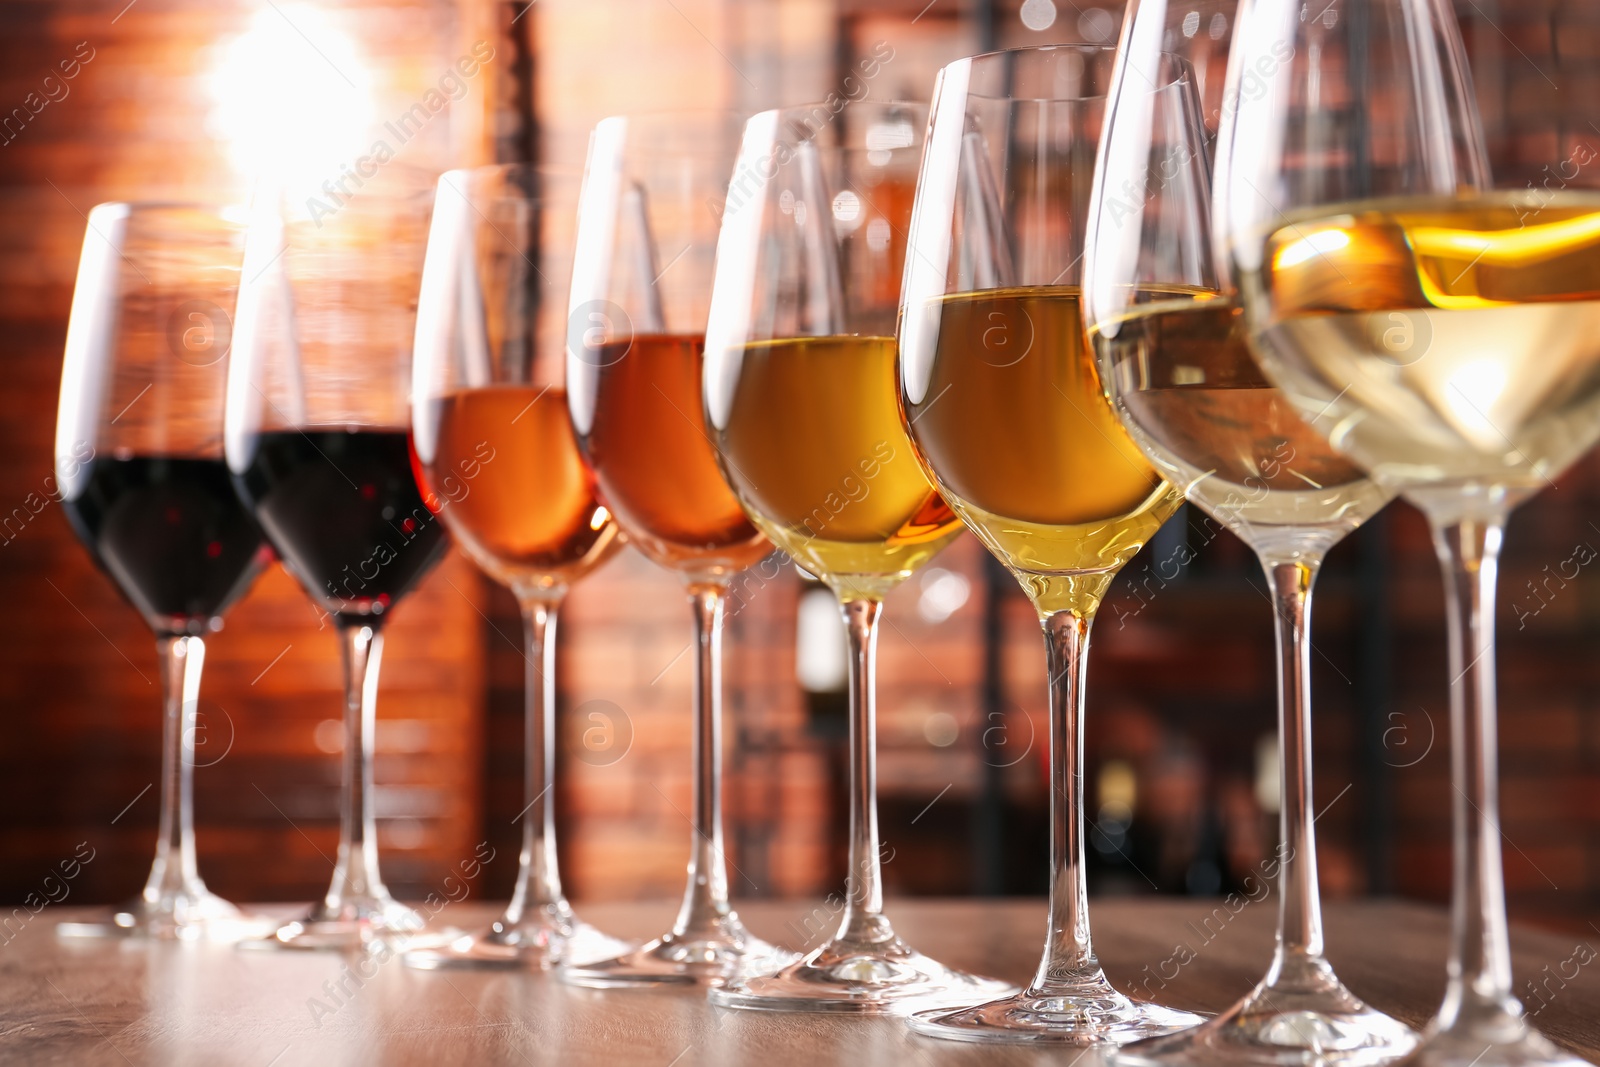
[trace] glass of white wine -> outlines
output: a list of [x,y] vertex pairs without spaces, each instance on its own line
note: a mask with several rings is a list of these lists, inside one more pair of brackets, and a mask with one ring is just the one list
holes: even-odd
[[1047,943],[1034,981],[1020,994],[961,1009],[918,1013],[910,1021],[917,1033],[960,1040],[1046,1042],[1091,1046],[1158,1035],[1201,1022],[1195,1014],[1131,1000],[1110,986],[1093,949],[1088,920],[1082,812],[1083,702],[1090,625],[1113,578],[1181,503],[1182,493],[1159,475],[1119,424],[1105,395],[1082,329],[1080,274],[1083,233],[1114,49],[1060,45],[996,53],[957,61],[940,72],[916,196],[901,302],[900,383],[906,426],[925,468],[947,502],[1020,583],[1037,610],[1046,640],[1050,705],[1051,886]]
[[925,105],[861,101],[840,111],[824,103],[765,111],[747,121],[719,233],[704,365],[704,410],[724,475],[751,519],[780,549],[829,585],[838,599],[850,640],[850,818],[847,892],[836,935],[799,961],[768,974],[745,974],[710,992],[712,1003],[733,1008],[848,1013],[882,1013],[1001,994],[1007,985],[955,971],[916,951],[897,936],[883,912],[875,788],[875,642],[883,598],[958,535],[963,527],[921,471],[901,423],[896,384],[894,327],[918,157],[928,114]]
[[[1455,849],[1451,953],[1445,1002],[1408,1063],[1457,1067],[1580,1063],[1533,1030],[1512,992],[1497,805],[1494,607],[1498,551],[1508,514],[1578,460],[1600,434],[1600,200],[1593,172],[1573,166],[1542,188],[1496,186],[1490,172],[1458,27],[1444,0],[1334,0],[1309,19],[1291,5],[1248,1],[1240,9],[1220,134],[1213,215],[1217,246],[1238,279],[1246,327],[1263,369],[1311,424],[1382,486],[1413,502],[1429,519],[1444,575],[1448,605]],[[1551,162],[1594,155],[1586,122],[1563,123]]]
[[1084,265],[1084,318],[1102,377],[1122,423],[1153,465],[1202,510],[1254,549],[1269,582],[1277,625],[1281,794],[1279,846],[1272,860],[1279,886],[1279,931],[1273,964],[1257,988],[1227,1011],[1188,1031],[1129,1044],[1115,1054],[1115,1063],[1131,1065],[1299,1065],[1315,1054],[1322,1065],[1367,1064],[1397,1057],[1417,1044],[1413,1030],[1363,1003],[1342,985],[1324,956],[1315,841],[1311,749],[1311,590],[1327,550],[1386,505],[1391,496],[1303,421],[1285,397],[1264,378],[1246,343],[1236,292],[1212,266],[1209,159],[1195,71],[1183,58],[1160,49],[1173,35],[1167,0],[1134,0],[1124,23],[1090,208]]

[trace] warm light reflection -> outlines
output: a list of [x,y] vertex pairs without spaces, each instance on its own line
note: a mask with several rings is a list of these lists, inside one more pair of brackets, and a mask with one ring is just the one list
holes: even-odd
[[264,180],[278,183],[290,192],[291,201],[302,199],[339,175],[341,166],[367,149],[375,119],[371,72],[360,46],[322,11],[308,4],[285,3],[258,10],[245,31],[218,43],[208,84],[214,102],[208,121],[208,132],[226,144],[233,166],[251,184]]
[[1344,231],[1337,229],[1328,229],[1311,234],[1284,247],[1277,255],[1275,263],[1276,269],[1285,269],[1300,265],[1317,256],[1337,251],[1350,245],[1350,235]]

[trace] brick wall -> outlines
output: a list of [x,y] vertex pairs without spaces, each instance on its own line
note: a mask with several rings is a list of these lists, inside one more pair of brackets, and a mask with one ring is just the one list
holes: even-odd
[[[1110,769],[1131,769],[1138,789],[1132,826],[1090,856],[1101,891],[1183,891],[1238,880],[1271,848],[1275,827],[1256,790],[1260,743],[1275,730],[1271,617],[1260,574],[1246,550],[1190,512],[1124,572],[1096,628],[1087,719],[1092,814]],[[70,8],[22,2],[4,8],[0,106],[31,91],[42,58],[90,39],[97,51],[71,88],[0,152],[0,310],[9,341],[0,410],[0,503],[20,500],[49,474],[51,428],[71,278],[87,206],[104,199],[235,187],[220,150],[204,133],[203,44],[242,27],[244,7],[144,0],[122,14],[117,1]],[[904,892],[1039,891],[1044,876],[1044,656],[1032,610],[969,538],[959,540],[934,565],[966,581],[967,598],[944,619],[930,570],[890,598],[880,646],[881,805],[889,887]],[[836,73],[880,39],[896,46],[887,92],[916,92],[941,64],[984,45],[971,5],[780,0],[635,5],[618,0],[544,0],[520,17],[510,4],[465,4],[460,33],[538,45],[532,81],[510,47],[484,88],[483,119],[450,136],[508,153],[538,132],[548,160],[576,163],[592,121],[648,95],[651,106],[761,106],[826,92]],[[0,550],[0,701],[11,726],[0,746],[0,897],[15,899],[86,834],[106,845],[82,883],[83,899],[111,900],[136,888],[153,845],[153,795],[111,820],[155,776],[157,725],[151,641],[50,508]],[[1317,591],[1315,675],[1318,827],[1327,892],[1389,891],[1442,901],[1448,889],[1449,809],[1442,595],[1425,529],[1416,513],[1401,504],[1334,551]],[[1600,601],[1592,566],[1572,567],[1579,545],[1600,549],[1600,472],[1591,458],[1520,512],[1508,537],[1500,604],[1505,854],[1513,913],[1523,918],[1581,925],[1600,893],[1600,720],[1594,708]],[[574,590],[563,618],[561,821],[567,880],[579,898],[676,895],[687,854],[689,687],[689,612],[675,579],[628,551]],[[403,889],[424,890],[484,836],[512,857],[521,793],[521,627],[510,599],[452,559],[396,614],[385,673],[379,741],[386,871]],[[202,869],[215,888],[240,897],[305,897],[322,888],[334,840],[336,757],[324,750],[336,712],[337,649],[291,581],[274,571],[235,610],[210,647],[204,708],[236,738],[225,761],[198,774]],[[752,593],[727,630],[727,797],[734,895],[823,893],[843,876],[843,702],[838,694],[804,695],[793,682],[799,577],[789,573]],[[1579,94],[1600,66],[1600,10],[1591,5],[1483,4],[1460,5],[1497,165],[1530,179],[1567,154],[1574,132],[1553,122],[1553,81]],[[997,4],[997,44],[1078,37],[1098,20],[1064,5],[1046,33],[1023,30],[1013,5]],[[436,17],[399,4],[376,11],[393,49],[417,26],[419,56],[444,48]],[[583,745],[591,713],[625,716],[633,745],[612,762]],[[514,866],[492,864],[484,890],[504,896]],[[1180,537],[1198,556],[1179,576],[1169,566]],[[536,130],[515,121],[521,98],[538,99]],[[403,65],[425,81],[431,59]]]
[[[62,59],[80,59],[75,78],[22,127],[9,129],[0,150],[0,318],[6,338],[0,408],[0,513],[9,514],[53,472],[53,429],[66,320],[87,210],[99,201],[119,199],[243,197],[244,180],[229,167],[224,141],[207,134],[214,46],[249,27],[256,5],[109,1],[68,5],[22,2],[0,8],[0,110],[22,105]],[[0,546],[0,704],[7,726],[0,751],[0,899],[19,900],[81,840],[91,841],[98,855],[74,886],[74,901],[111,901],[137,893],[154,852],[160,736],[159,686],[153,639],[140,619],[96,569],[53,503],[20,529],[7,528]],[[274,567],[229,614],[225,629],[209,640],[201,707],[196,805],[201,871],[214,890],[239,899],[305,899],[325,889],[337,841],[338,721],[342,712],[338,644],[294,582]],[[465,562],[452,556],[398,609],[389,628],[377,736],[377,800],[386,874],[397,891],[423,895],[480,839],[483,804],[477,776],[482,727],[483,647],[474,626],[482,581]],[[448,4],[378,3],[344,5],[328,17],[385,29],[362,37],[368,53],[387,57],[373,89],[380,115],[420,95],[458,53],[455,34],[472,32]],[[420,166],[458,150],[443,120],[401,158]]]

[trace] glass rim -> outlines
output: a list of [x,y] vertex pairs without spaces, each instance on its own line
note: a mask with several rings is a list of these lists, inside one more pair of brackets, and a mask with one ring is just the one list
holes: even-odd
[[[1115,60],[1119,48],[1113,44],[1061,43],[1057,44],[1031,45],[995,50],[961,58],[945,65],[938,70],[941,82],[946,73],[962,68],[972,69],[991,66],[1004,59],[1053,53],[1108,56]],[[972,90],[970,82],[964,96],[981,100],[1066,104],[1073,103],[1086,103],[1108,99],[1108,93],[1075,95],[1039,96],[997,95]]]
[[731,157],[737,154],[737,146],[750,113],[735,108],[663,108],[614,113],[599,119],[590,130],[589,143],[591,152],[597,137],[604,131],[619,129],[630,132],[635,128],[658,131],[670,128],[671,124],[697,124],[704,128],[727,133],[733,142],[732,150],[719,151],[715,143],[697,151],[676,147],[664,149],[653,146],[642,146],[629,137],[621,155],[635,159],[654,160],[709,160],[720,164],[724,155]]
[[[931,104],[926,101],[893,98],[885,100],[863,99],[848,101],[837,113],[836,117],[840,117],[852,111],[864,108],[882,110],[900,109],[918,111],[926,117],[931,112]],[[830,108],[826,98],[763,109],[750,115],[745,121],[746,127],[759,120],[766,120],[769,116],[781,119],[788,112],[807,112]]]
[[1175,68],[1175,73],[1165,79],[1158,79],[1158,83],[1145,91],[1149,96],[1175,89],[1186,83],[1190,85],[1198,100],[1200,88],[1193,63],[1185,56],[1175,51],[1163,50],[1157,53],[1162,69]]
[[1048,44],[1026,45],[992,50],[963,57],[944,65],[941,69],[945,69],[965,63],[972,63],[980,61],[994,61],[1001,57],[1008,56],[1057,52],[1098,53],[1116,53],[1119,47],[1114,44],[1094,44],[1083,42],[1063,42]]
[[[1192,62],[1180,53],[1164,50],[1157,54],[1164,67],[1176,66],[1177,72],[1146,91],[1151,96],[1177,88],[1186,83],[1198,91],[1198,83]],[[1057,104],[1086,103],[1109,100],[1110,93],[1092,95],[1051,97],[1029,96],[1003,96],[974,92],[969,89],[965,96],[988,101],[1006,101],[1020,103],[1053,103]],[[967,58],[982,59],[1015,52],[1072,49],[1118,53],[1119,49],[1095,46],[1051,45],[1001,50]],[[963,60],[941,69],[955,66]]]
[[[864,99],[851,103],[835,112],[825,100],[770,108],[754,114],[745,122],[741,136],[740,159],[744,154],[743,140],[753,133],[770,132],[772,139],[768,148],[781,144],[793,151],[803,145],[812,145],[814,150],[831,158],[854,158],[875,152],[903,153],[920,152],[926,140],[931,108],[927,102],[900,100],[871,101]],[[869,130],[874,116],[886,116],[894,111],[904,111],[912,129],[912,139],[906,144],[874,148],[857,137],[849,143],[819,143],[819,139],[850,111],[864,106],[873,114],[866,119]],[[793,119],[813,115],[819,110],[830,114],[827,121],[813,127],[809,121],[800,121],[795,124],[803,129],[784,130],[785,117]]]

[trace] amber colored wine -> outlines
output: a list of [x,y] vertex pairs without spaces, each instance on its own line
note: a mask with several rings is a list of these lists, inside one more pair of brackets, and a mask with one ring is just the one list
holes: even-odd
[[[905,392],[910,433],[925,464],[949,505],[1017,575],[1041,612],[1095,610],[1114,572],[1144,544],[1181,502],[1181,494],[1158,475],[1118,421],[1105,394],[1083,334],[1078,288],[1041,285],[953,294],[939,299],[937,340],[932,355],[907,353]],[[927,368],[920,380],[911,380],[916,368]]]
[[1600,435],[1600,194],[1505,192],[1450,199],[1416,198],[1361,202],[1292,218],[1265,241],[1258,270],[1244,269],[1241,279],[1264,363],[1302,412],[1324,412],[1334,443],[1384,483],[1413,493],[1442,485],[1447,496],[1465,486],[1493,486],[1514,500],[1541,487],[1572,463]]
[[722,578],[766,556],[772,547],[750,521],[722,476],[704,419],[701,386],[703,337],[696,335],[637,335],[590,349],[582,361],[592,381],[572,390],[574,421],[580,432],[580,442],[598,480],[602,497],[633,544],[660,565],[697,577]]
[[580,455],[571,427],[564,389],[529,385],[500,385],[455,391],[432,401],[437,436],[432,461],[419,466],[419,480],[428,491],[428,504],[439,512],[458,545],[488,574],[520,593],[567,586],[592,570],[619,547],[615,523],[597,498],[595,479]]
[[1259,550],[1302,542],[1321,529],[1328,544],[1359,526],[1390,498],[1301,418],[1289,402],[1262,374],[1248,346],[1238,303],[1207,291],[1148,288],[1124,315],[1095,324],[1088,332],[1128,431],[1159,470],[1201,508]]
[[709,376],[727,387],[726,418],[715,434],[727,479],[761,529],[796,560],[829,583],[843,600],[859,596],[881,597],[921,566],[961,531],[961,523],[929,483],[908,440],[900,418],[895,367],[896,346],[893,337],[824,336],[751,343],[721,356],[727,374]]

